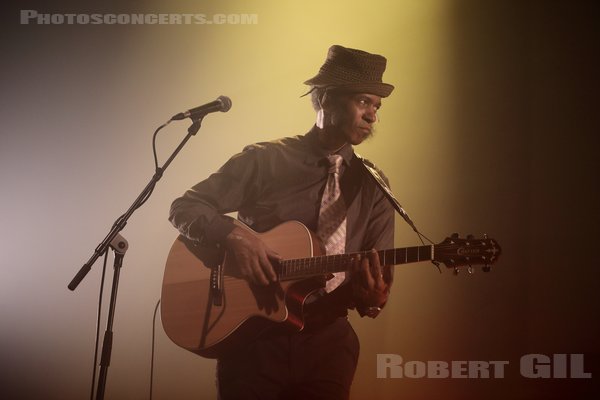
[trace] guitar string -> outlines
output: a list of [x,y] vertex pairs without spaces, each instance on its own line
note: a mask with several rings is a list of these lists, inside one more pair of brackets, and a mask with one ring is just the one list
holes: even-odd
[[[369,254],[369,250],[360,252],[332,256],[330,255],[324,255],[306,258],[292,259],[283,260],[279,263],[283,267],[282,277],[289,278],[313,273],[318,274],[325,272],[337,272],[335,269],[352,261],[353,257],[358,255],[365,256]],[[377,251],[385,259],[387,254],[392,253],[389,257],[396,261],[398,255],[406,257],[410,251],[413,253],[411,259],[416,253],[418,262],[421,257],[421,250],[428,253],[433,245],[436,250],[436,254],[447,250],[459,248],[461,246],[456,244],[445,244],[417,246],[399,249],[392,249]],[[475,254],[472,261],[486,261],[486,256],[482,254]],[[495,242],[492,241],[492,246],[486,246],[496,249]],[[422,261],[428,261],[427,255],[424,255]],[[473,240],[473,242],[482,242],[482,240]]]
[[[314,263],[326,264],[330,261],[320,261],[328,258],[334,260],[333,262],[341,261],[336,257],[343,256],[343,262],[350,261],[353,256],[359,255],[364,256],[368,255],[370,251],[364,251],[362,252],[350,253],[342,255],[337,255],[333,256],[329,255],[292,259],[288,259],[281,261],[284,263],[306,263],[313,262],[309,260],[315,260]],[[401,254],[415,252],[419,253],[424,252],[428,252],[431,248],[432,245],[427,245],[423,246],[417,246],[399,249],[378,250],[381,257],[382,252],[384,256],[389,253],[396,254]],[[460,245],[452,244],[445,245],[434,245],[436,252],[460,248]],[[489,245],[485,247],[498,248],[495,245],[489,246]],[[469,246],[472,248],[476,248],[478,246]]]
[[[292,259],[287,259],[280,262],[280,264],[287,265],[295,265],[311,264],[327,265],[336,264],[339,262],[343,262],[343,263],[351,261],[353,257],[358,255],[365,256],[369,255],[369,251],[362,251],[364,252],[350,253],[342,255],[331,256],[329,255]],[[421,252],[428,252],[431,248],[430,244],[423,246],[418,246],[400,249],[391,249],[378,251],[378,254],[386,256],[391,253],[395,255],[408,253],[421,254]],[[435,245],[436,253],[440,251],[459,248],[461,246],[453,245]],[[496,246],[487,246],[492,248],[496,248]]]

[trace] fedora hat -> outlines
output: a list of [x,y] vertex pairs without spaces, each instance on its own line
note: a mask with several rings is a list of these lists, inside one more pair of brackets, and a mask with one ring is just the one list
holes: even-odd
[[311,90],[307,94],[311,92],[316,88],[329,88],[347,91],[373,94],[382,97],[388,97],[393,90],[395,86],[382,82],[382,75],[385,70],[387,61],[385,57],[360,50],[348,48],[338,45],[334,45],[329,48],[325,62],[321,67],[317,75],[303,83],[311,86]]

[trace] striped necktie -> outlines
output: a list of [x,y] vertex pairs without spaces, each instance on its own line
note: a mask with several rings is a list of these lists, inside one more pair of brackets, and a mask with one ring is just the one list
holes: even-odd
[[[327,157],[330,165],[328,179],[322,197],[318,223],[317,234],[324,245],[325,249],[327,255],[338,254],[342,254],[345,252],[346,232],[346,206],[340,190],[340,169],[343,159],[341,155],[334,154]],[[339,286],[345,280],[345,272],[334,273],[334,277],[326,282],[325,291],[329,293]]]

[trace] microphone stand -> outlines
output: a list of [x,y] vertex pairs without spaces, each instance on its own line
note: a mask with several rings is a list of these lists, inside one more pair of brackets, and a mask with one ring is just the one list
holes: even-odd
[[97,390],[96,399],[103,399],[105,390],[107,375],[111,357],[112,350],[113,336],[112,326],[113,324],[119,278],[124,256],[128,248],[128,241],[118,233],[109,245],[113,250],[115,255],[114,260],[114,267],[112,287],[107,322],[107,327],[104,335],[101,359],[100,362],[100,370]]
[[[113,249],[115,253],[113,280],[107,325],[103,343],[102,355],[100,363],[101,367],[96,396],[96,400],[103,400],[105,388],[108,367],[110,362],[113,335],[112,330],[117,293],[119,276],[125,252],[128,247],[128,243],[119,233],[126,225],[129,219],[136,209],[140,207],[150,196],[157,182],[161,179],[164,172],[191,137],[195,135],[200,128],[204,115],[197,118],[192,118],[193,123],[188,129],[188,133],[161,168],[159,166],[150,181],[126,212],[120,217],[115,222],[103,241],[97,246],[94,252],[87,262],[83,265],[68,285],[69,290],[74,291],[90,270],[92,266],[100,256],[107,252],[109,247]],[[157,132],[171,122],[173,118],[158,128]]]

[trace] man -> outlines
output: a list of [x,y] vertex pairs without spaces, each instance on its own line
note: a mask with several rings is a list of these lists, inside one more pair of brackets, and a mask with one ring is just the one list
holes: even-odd
[[[381,82],[387,59],[382,56],[334,45],[330,48],[325,62],[316,76],[307,81],[317,115],[317,122],[307,134],[249,146],[233,157],[216,173],[196,185],[173,203],[169,219],[183,235],[206,244],[220,244],[236,262],[240,274],[253,286],[277,285],[277,267],[280,257],[255,235],[233,223],[231,218],[222,214],[238,210],[238,218],[256,231],[264,232],[288,220],[300,221],[319,236],[327,254],[351,253],[373,249],[393,248],[394,210],[354,154],[353,148],[372,135],[382,97],[388,97],[394,86]],[[218,360],[217,371],[219,397],[223,399],[347,399],[358,358],[358,340],[347,319],[347,310],[355,308],[363,316],[375,317],[386,302],[392,280],[392,268],[381,266],[377,253],[373,250],[364,257],[354,256],[349,273],[338,273],[329,279],[321,290],[308,298],[304,308],[306,324],[302,331],[293,333],[276,325],[244,348]]]

